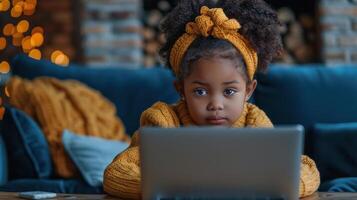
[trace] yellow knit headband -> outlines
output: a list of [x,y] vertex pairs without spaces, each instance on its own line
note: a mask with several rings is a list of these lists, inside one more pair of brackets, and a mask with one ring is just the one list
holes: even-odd
[[181,62],[185,54],[189,47],[195,39],[201,36],[205,37],[212,36],[219,39],[223,39],[231,42],[242,55],[247,68],[247,72],[250,80],[253,80],[254,74],[256,70],[258,61],[257,54],[255,50],[250,46],[248,41],[244,37],[237,32],[241,27],[239,23],[236,19],[228,19],[224,12],[222,8],[214,8],[210,9],[206,6],[202,6],[200,11],[201,15],[195,18],[195,22],[190,22],[186,24],[186,31],[175,43],[171,51],[170,56],[170,63],[175,74],[177,77],[179,75]]

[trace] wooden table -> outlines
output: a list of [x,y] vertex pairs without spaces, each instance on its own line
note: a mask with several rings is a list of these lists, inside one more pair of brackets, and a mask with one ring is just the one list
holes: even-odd
[[319,193],[314,193],[314,194],[308,197],[301,199],[304,200],[357,200],[357,193],[333,193],[321,192],[317,192]]
[[[300,200],[357,200],[357,193],[328,193],[320,192],[307,197]],[[55,198],[57,200],[67,200],[71,199],[82,200],[97,200],[95,199],[102,200],[118,200],[118,198],[113,197],[105,195],[83,195],[73,194],[75,195],[67,194],[58,194],[59,197]],[[18,197],[17,198],[17,193],[14,193],[0,192],[0,200],[6,199],[11,200],[16,200],[23,199]]]
[[[71,200],[69,199],[82,200],[118,200],[118,198],[113,197],[105,195],[99,195],[75,194],[57,194],[58,197],[50,199],[53,200]],[[0,192],[0,200],[21,200],[25,200],[22,198],[18,197],[18,193],[6,192]]]

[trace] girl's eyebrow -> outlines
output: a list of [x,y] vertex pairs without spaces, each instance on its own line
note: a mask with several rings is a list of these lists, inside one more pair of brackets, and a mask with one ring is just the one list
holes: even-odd
[[[194,84],[204,85],[208,85],[210,84],[200,81],[197,80],[192,82]],[[235,80],[231,81],[223,82],[224,85],[234,84],[235,83],[239,83],[239,81]]]
[[195,80],[197,81],[193,81],[192,83],[202,85],[207,85],[209,84],[201,81]]
[[234,81],[223,82],[224,85],[227,85],[235,83],[239,83],[240,82],[236,80],[232,80]]

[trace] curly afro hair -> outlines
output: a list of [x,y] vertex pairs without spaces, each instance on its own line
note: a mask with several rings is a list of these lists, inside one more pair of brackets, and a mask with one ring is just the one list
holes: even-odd
[[[245,37],[249,41],[251,46],[255,49],[258,55],[258,71],[264,71],[273,58],[281,54],[283,48],[279,31],[279,26],[281,26],[276,13],[267,3],[262,0],[180,0],[177,5],[163,20],[160,27],[166,38],[166,42],[160,50],[160,54],[167,66],[171,67],[169,60],[170,52],[174,44],[179,37],[184,34],[186,24],[194,20],[200,13],[201,6],[208,6],[209,8],[218,7],[223,9],[228,18],[234,18],[243,26],[239,29],[239,33]],[[189,66],[195,61],[200,58],[213,56],[225,51],[234,49],[233,45],[226,41],[210,37],[206,38],[201,37],[195,40],[188,49],[183,59],[181,66],[181,74],[178,79],[185,77],[189,71]],[[234,56],[230,50],[229,55],[221,55],[229,58],[236,57],[245,65],[239,52],[235,50]]]

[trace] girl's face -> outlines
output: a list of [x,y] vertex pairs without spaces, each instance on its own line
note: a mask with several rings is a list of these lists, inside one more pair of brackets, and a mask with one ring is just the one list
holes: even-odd
[[185,99],[190,116],[197,125],[230,126],[241,116],[244,107],[244,103],[248,100],[255,89],[257,83],[256,80],[247,85],[246,81],[243,75],[230,59],[220,58],[212,58],[206,59],[202,58],[192,64],[191,72],[189,76],[185,78],[181,84],[175,84]]

